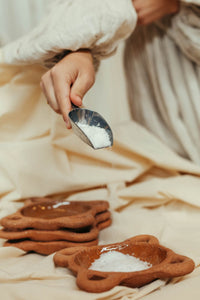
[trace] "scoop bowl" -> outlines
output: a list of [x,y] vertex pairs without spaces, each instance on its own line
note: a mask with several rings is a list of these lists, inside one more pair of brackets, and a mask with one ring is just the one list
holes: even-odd
[[[83,108],[79,108],[79,107],[73,105],[73,108],[71,112],[70,110],[69,117],[70,121],[74,132],[79,138],[94,149],[98,149],[110,147],[113,145],[113,135],[112,131],[110,127],[104,118],[98,113],[94,111]],[[93,137],[89,136],[87,130],[84,129],[84,125],[87,129],[87,126],[85,125],[87,125],[93,128],[94,127],[103,129],[102,133],[107,135],[108,137],[105,143],[95,143],[93,139],[95,137],[93,134]]]

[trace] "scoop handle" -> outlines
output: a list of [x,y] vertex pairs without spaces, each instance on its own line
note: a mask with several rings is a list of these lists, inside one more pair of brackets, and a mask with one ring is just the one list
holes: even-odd
[[71,102],[72,109],[76,109],[81,108],[77,106]]

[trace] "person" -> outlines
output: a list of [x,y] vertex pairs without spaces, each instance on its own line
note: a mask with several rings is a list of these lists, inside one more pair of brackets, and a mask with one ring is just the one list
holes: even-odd
[[[68,120],[68,114],[71,109],[71,100],[75,105],[82,106],[82,100],[84,96],[94,83],[95,79],[95,72],[92,60],[92,55],[90,51],[77,51],[79,52],[68,54],[57,64],[42,76],[41,86],[49,104],[55,112],[62,113],[63,117],[67,124],[67,127],[70,128],[70,124]],[[151,1],[142,1],[134,0],[132,1],[138,15],[138,24],[146,25],[164,16],[164,15],[176,13],[179,9],[179,0]]]
[[101,59],[112,55],[120,42],[126,39],[125,56],[125,62],[128,93],[133,119],[145,127],[156,135],[173,149],[181,155],[200,164],[200,105],[199,100],[200,90],[199,86],[200,74],[200,43],[198,38],[200,31],[200,0],[94,0],[88,0],[83,3],[79,0],[56,0],[53,4],[49,14],[41,24],[26,36],[4,47],[1,51],[5,63],[42,63],[50,69],[42,76],[41,85],[49,105],[57,112],[62,114],[68,128],[70,128],[68,113],[71,109],[71,101],[76,105],[81,105],[84,95],[93,86],[95,79],[95,72]]

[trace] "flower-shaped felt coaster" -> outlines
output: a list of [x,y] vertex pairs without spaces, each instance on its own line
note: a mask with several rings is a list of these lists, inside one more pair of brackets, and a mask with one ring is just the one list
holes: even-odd
[[[160,245],[158,241],[155,237],[147,235],[141,235],[125,240],[124,242],[106,245],[88,247],[63,249],[54,255],[54,262],[56,266],[66,267],[70,269],[73,273],[77,275],[77,284],[79,288],[89,292],[97,293],[106,291],[118,285],[124,285],[130,287],[140,287],[156,279],[167,279],[187,274],[193,271],[194,267],[194,262],[189,258],[175,253],[170,249]],[[146,269],[138,271],[115,271],[116,267],[118,267],[119,261],[115,261],[115,267],[113,264],[113,270],[107,271],[102,270],[98,271],[91,269],[92,264],[100,259],[101,255],[113,253],[113,251],[119,255],[135,259],[137,258],[140,263],[151,265]],[[127,265],[127,270],[129,269],[130,265]]]
[[97,228],[100,230],[102,230],[108,227],[112,224],[112,220],[110,219],[108,219],[104,221],[97,224]]
[[96,223],[95,216],[100,213],[106,211],[109,207],[109,203],[105,201],[44,201],[40,201],[36,203],[31,203],[26,205],[15,213],[1,219],[0,224],[9,230],[20,230],[28,228],[31,228],[43,230],[56,230],[62,228],[73,228],[73,229],[91,226]]
[[90,246],[97,245],[98,243],[98,239],[95,239],[95,240],[87,242],[80,243],[65,241],[56,241],[38,242],[29,240],[15,241],[6,241],[8,242],[4,243],[4,246],[11,246],[16,247],[23,250],[27,252],[34,252],[45,255],[48,255],[65,248],[69,247],[86,246]]
[[[111,215],[111,213],[107,210],[104,211],[99,213],[98,212],[95,216],[97,224],[96,225],[99,230],[102,230],[108,227],[112,224]],[[44,202],[44,201],[48,202],[51,201],[55,201],[50,198],[46,198],[42,197],[44,198],[30,198],[25,201],[25,204],[30,204],[37,203],[41,201]],[[94,204],[99,201],[88,201],[92,204]],[[108,206],[109,208],[109,204],[107,202]]]
[[47,230],[25,229],[26,230],[11,231],[4,229],[0,230],[0,238],[11,240],[28,239],[35,241],[63,241],[82,242],[86,242],[91,241],[98,238],[99,231],[107,227],[111,224],[110,212],[106,211],[107,212],[98,213],[97,217],[95,216],[96,220],[96,224],[94,225],[78,229],[72,229],[52,230],[53,231]]
[[98,238],[99,230],[96,225],[95,226],[83,228],[79,231],[74,230],[70,229],[55,230],[49,231],[51,230],[45,230],[27,229],[19,231],[8,231],[5,229],[0,230],[0,238],[11,240],[15,240],[28,239],[35,241],[56,241],[63,240],[75,242],[84,242],[91,241]]
[[99,213],[95,215],[96,223],[98,224],[102,222],[106,221],[111,218],[111,214],[110,211],[106,211]]

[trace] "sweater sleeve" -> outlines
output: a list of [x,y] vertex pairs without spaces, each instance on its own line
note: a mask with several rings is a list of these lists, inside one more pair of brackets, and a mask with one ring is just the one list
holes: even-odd
[[137,22],[137,16],[131,0],[54,0],[50,10],[48,14],[36,28],[28,34],[17,40],[1,48],[0,58],[1,62],[9,64],[28,64],[33,63],[50,64],[56,62],[57,58],[62,57],[62,54],[71,51],[76,51],[80,49],[90,49],[93,55],[94,62],[112,54],[121,40],[125,39],[131,34],[135,27]]

